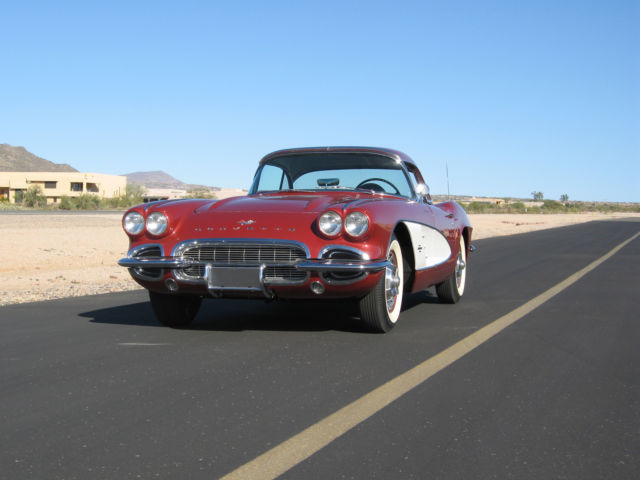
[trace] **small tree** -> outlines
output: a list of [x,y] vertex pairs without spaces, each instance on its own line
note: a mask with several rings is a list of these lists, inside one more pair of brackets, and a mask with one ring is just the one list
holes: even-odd
[[46,197],[42,194],[42,190],[40,186],[36,184],[29,187],[22,200],[25,206],[30,207],[42,207],[46,206]]
[[534,191],[532,193],[532,197],[534,201],[542,201],[544,198],[544,196],[542,192]]
[[566,194],[563,194],[562,196],[561,194],[560,201],[564,203],[568,202],[569,198],[570,197]]

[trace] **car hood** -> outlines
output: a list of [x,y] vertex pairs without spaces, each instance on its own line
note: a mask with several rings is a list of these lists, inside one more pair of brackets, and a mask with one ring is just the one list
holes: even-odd
[[197,210],[198,215],[208,212],[219,214],[229,214],[233,213],[246,215],[251,214],[302,214],[306,213],[315,214],[321,213],[330,207],[342,208],[347,204],[354,202],[362,203],[368,201],[376,201],[376,196],[368,194],[348,192],[349,193],[329,193],[304,195],[296,194],[272,195],[260,195],[240,197],[235,197],[220,201]]
[[216,232],[223,235],[240,235],[244,232],[294,232],[306,231],[320,214],[331,207],[340,210],[346,206],[360,206],[381,200],[380,196],[363,193],[344,192],[332,193],[323,192],[322,194],[303,194],[259,195],[228,198],[214,203],[210,202],[201,205],[181,220],[180,236],[188,236],[196,233],[204,236],[206,232]]

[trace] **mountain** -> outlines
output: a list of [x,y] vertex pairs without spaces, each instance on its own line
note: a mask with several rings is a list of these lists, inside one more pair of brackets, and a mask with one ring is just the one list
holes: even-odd
[[146,172],[136,172],[125,174],[128,183],[136,183],[145,186],[146,188],[163,189],[190,190],[204,189],[207,190],[217,190],[217,187],[212,187],[200,185],[187,184],[175,178],[163,171],[150,171]]
[[6,144],[0,144],[0,171],[9,172],[17,171],[20,172],[77,172],[77,170],[67,164],[57,164],[32,154],[23,147],[16,147]]

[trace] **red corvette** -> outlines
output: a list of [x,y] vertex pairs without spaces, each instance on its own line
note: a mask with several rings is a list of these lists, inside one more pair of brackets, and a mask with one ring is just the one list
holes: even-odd
[[153,310],[163,325],[183,327],[191,323],[205,297],[258,297],[266,299],[351,299],[359,305],[361,321],[371,331],[386,332],[393,328],[399,317],[404,293],[420,291],[435,285],[438,298],[447,303],[457,303],[464,291],[472,228],[464,211],[455,201],[433,205],[421,172],[409,156],[395,150],[363,147],[324,147],[283,150],[269,154],[261,160],[248,196],[219,200],[180,200],[155,202],[132,207],[123,217],[123,228],[130,238],[129,256],[119,261],[140,285],[148,289]]

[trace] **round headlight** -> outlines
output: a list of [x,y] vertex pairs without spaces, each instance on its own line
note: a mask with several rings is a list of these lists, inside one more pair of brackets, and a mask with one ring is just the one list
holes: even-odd
[[144,217],[140,213],[136,212],[129,212],[124,218],[123,226],[125,230],[128,234],[135,235],[139,234],[144,228]]
[[167,217],[163,213],[159,212],[154,212],[149,215],[147,219],[146,224],[147,231],[153,235],[160,235],[166,231],[167,225]]
[[342,228],[342,218],[337,212],[333,211],[327,211],[320,216],[318,220],[318,227],[322,233],[328,236],[334,236],[339,234]]
[[369,225],[369,221],[367,216],[360,212],[352,212],[346,216],[345,221],[345,229],[348,234],[354,237],[358,237],[366,233],[368,229]]

